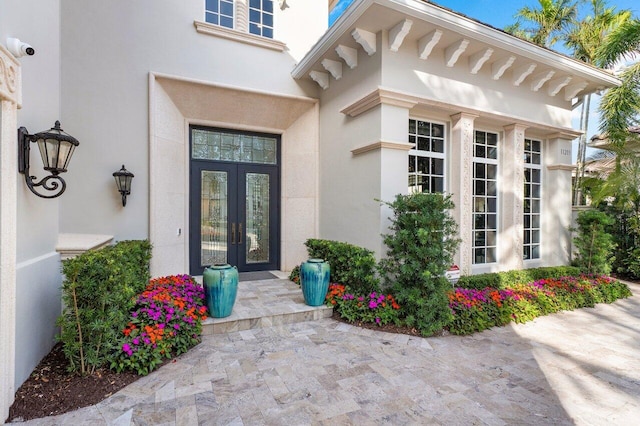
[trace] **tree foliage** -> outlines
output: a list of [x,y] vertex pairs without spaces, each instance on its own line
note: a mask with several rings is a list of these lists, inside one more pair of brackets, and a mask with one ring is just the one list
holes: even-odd
[[457,236],[457,225],[450,213],[454,206],[449,196],[441,194],[416,193],[408,195],[397,195],[394,202],[384,202],[393,212],[390,229],[392,232],[384,236],[384,242],[387,247],[387,257],[380,262],[381,273],[385,277],[387,284],[393,287],[393,291],[398,301],[405,311],[407,325],[417,327],[423,335],[430,335],[442,329],[451,319],[451,313],[448,307],[447,292],[451,287],[444,274],[453,263],[453,257],[460,242]]

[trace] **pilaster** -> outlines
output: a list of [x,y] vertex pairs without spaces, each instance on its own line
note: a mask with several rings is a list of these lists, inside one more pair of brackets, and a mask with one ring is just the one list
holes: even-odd
[[15,393],[16,282],[17,202],[17,110],[21,101],[21,80],[20,65],[4,47],[0,44],[0,206],[0,343],[0,392],[0,421],[7,418]]
[[523,269],[523,211],[524,189],[524,135],[526,126],[519,124],[513,124],[504,127],[504,142],[500,148],[499,165],[501,202],[502,206],[500,220],[500,228],[498,248],[498,258],[502,270]]
[[449,191],[452,195],[452,199],[455,204],[453,215],[459,227],[459,236],[462,240],[458,252],[455,257],[456,264],[460,267],[462,274],[471,274],[472,226],[472,163],[474,135],[474,120],[479,116],[466,113],[459,113],[451,116],[452,123],[451,136],[451,167]]

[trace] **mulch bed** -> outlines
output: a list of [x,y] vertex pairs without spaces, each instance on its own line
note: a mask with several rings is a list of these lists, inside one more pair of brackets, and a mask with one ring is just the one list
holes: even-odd
[[68,363],[62,351],[62,344],[58,343],[44,359],[39,363],[30,376],[16,392],[15,401],[11,407],[7,421],[24,421],[42,417],[58,415],[84,407],[96,404],[139,378],[135,373],[116,373],[110,370],[102,369],[90,375],[80,375],[67,372]]

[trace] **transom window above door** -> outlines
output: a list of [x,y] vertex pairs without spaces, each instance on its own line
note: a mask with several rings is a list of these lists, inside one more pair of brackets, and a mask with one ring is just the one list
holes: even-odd
[[196,159],[250,163],[263,164],[278,164],[277,139],[272,137],[246,134],[242,134],[227,132],[192,128],[192,159]]

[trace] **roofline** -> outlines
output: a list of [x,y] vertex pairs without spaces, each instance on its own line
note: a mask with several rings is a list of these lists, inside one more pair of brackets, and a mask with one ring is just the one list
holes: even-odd
[[418,0],[355,0],[294,68],[291,75],[297,79],[304,77],[326,52],[345,32],[349,30],[364,13],[370,7],[374,4],[379,4],[423,20],[426,13],[433,19],[429,20],[442,28],[451,28],[460,33],[474,39],[541,62],[551,67],[563,69],[567,72],[580,72],[584,76],[605,86],[617,86],[621,84],[620,80],[609,72],[578,60],[534,44],[488,25],[432,3]]

